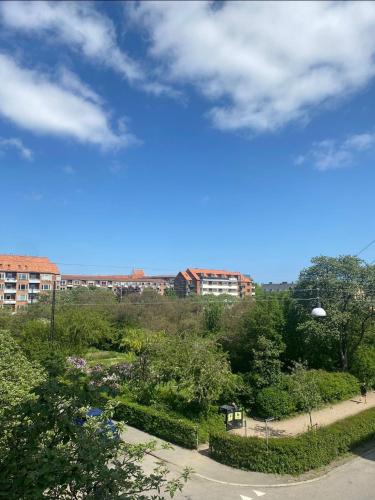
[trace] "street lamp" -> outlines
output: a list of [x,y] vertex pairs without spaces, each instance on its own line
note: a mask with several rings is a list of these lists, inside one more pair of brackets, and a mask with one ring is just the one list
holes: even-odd
[[313,308],[311,312],[311,316],[315,318],[326,317],[327,315],[326,311],[321,307],[321,304],[319,294],[319,288],[317,288],[317,306]]

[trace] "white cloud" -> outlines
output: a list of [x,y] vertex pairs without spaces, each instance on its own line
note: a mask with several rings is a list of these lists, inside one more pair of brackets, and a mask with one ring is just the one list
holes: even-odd
[[24,159],[28,160],[32,160],[33,156],[33,151],[32,153],[31,149],[27,148],[19,138],[4,138],[0,137],[0,152],[2,149],[15,148],[19,152]]
[[222,129],[245,129],[259,131],[274,130],[294,120],[307,119],[313,109],[329,100],[343,97],[365,85],[375,74],[375,2],[231,2],[219,3],[201,2],[141,2],[135,8],[133,3],[128,9],[134,21],[144,26],[150,35],[150,54],[160,62],[167,81],[193,83],[213,104],[209,114],[215,126]]
[[362,152],[368,150],[375,148],[375,133],[367,133],[352,135],[341,141],[329,139],[314,143],[310,151],[305,155],[298,156],[295,161],[296,166],[305,163],[312,163],[318,170],[323,171],[345,167],[354,164],[356,160],[356,156]]
[[5,25],[11,28],[49,38],[63,43],[80,52],[86,57],[115,70],[131,81],[144,77],[142,71],[138,64],[134,61],[117,46],[115,27],[109,18],[99,13],[90,3],[82,2],[51,2],[29,1],[23,2],[13,1],[0,3],[0,14]]
[[35,132],[70,137],[85,143],[99,144],[104,147],[119,147],[129,144],[134,138],[129,134],[124,132],[119,135],[112,131],[109,123],[108,116],[100,105],[82,95],[82,91],[78,92],[70,91],[58,82],[53,82],[50,77],[33,70],[22,68],[8,56],[0,53],[0,115],[21,127]]
[[63,87],[76,93],[80,95],[86,99],[90,100],[98,104],[102,104],[104,102],[99,95],[90,88],[90,87],[80,80],[78,76],[65,67],[61,66],[58,72],[59,80]]

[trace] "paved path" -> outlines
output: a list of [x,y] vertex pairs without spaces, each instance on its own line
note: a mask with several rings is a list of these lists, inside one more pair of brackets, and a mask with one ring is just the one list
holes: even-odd
[[[261,497],[267,500],[375,500],[375,449],[365,453],[333,469],[326,474],[316,475],[299,481],[289,476],[279,476],[239,470],[217,463],[198,451],[187,450],[174,445],[172,450],[161,450],[156,452],[154,456],[147,456],[144,462],[145,472],[150,473],[159,459],[167,461],[170,472],[170,478],[178,476],[184,466],[191,466],[195,470],[182,492],[176,495],[175,500],[255,500]],[[129,426],[123,437],[129,442],[144,442],[149,440],[153,437]]]
[[[375,392],[369,392],[367,396],[367,404],[364,403],[358,395],[350,400],[338,403],[319,410],[312,413],[313,424],[318,424],[318,426],[324,426],[349,416],[354,415],[368,408],[375,407]],[[307,431],[310,423],[308,414],[302,414],[289,419],[278,421],[273,421],[268,424],[269,431],[269,435],[275,437],[289,436],[298,434]],[[237,434],[251,436],[265,437],[265,422],[246,417],[246,427],[230,431]]]

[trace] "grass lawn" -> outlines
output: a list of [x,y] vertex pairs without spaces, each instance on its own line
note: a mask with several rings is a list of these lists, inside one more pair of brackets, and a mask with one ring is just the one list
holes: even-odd
[[92,348],[84,356],[89,366],[100,364],[106,367],[124,362],[130,362],[134,361],[134,355],[131,353],[124,353],[113,351],[108,351],[100,350]]

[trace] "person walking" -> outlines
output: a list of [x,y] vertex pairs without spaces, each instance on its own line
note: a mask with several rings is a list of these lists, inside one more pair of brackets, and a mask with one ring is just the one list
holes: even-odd
[[360,389],[361,393],[361,397],[364,399],[364,403],[367,404],[367,391],[366,384],[365,382],[361,384]]

